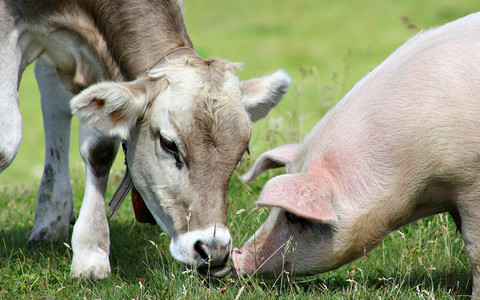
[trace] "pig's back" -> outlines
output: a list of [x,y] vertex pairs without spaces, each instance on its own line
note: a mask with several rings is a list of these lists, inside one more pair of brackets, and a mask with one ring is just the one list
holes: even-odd
[[[452,176],[479,176],[480,172],[480,14],[476,13],[443,26],[418,34],[407,42],[364,78],[321,120],[307,137],[296,158],[296,169],[300,170],[316,159],[328,157],[344,181],[348,181],[351,189],[360,191],[366,187],[381,190],[400,178],[405,181],[426,180],[430,177],[453,180]],[[459,168],[469,168],[460,175]]]

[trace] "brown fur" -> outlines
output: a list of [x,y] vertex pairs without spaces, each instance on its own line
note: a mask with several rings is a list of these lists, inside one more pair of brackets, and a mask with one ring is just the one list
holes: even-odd
[[4,166],[2,165],[5,164],[6,160],[5,155],[1,150],[0,152],[0,166]]
[[72,87],[80,86],[85,87],[101,79],[122,80],[132,80],[143,74],[155,65],[168,50],[183,46],[193,47],[185,26],[179,3],[173,0],[128,0],[99,1],[95,0],[60,1],[34,0],[20,0],[18,1],[8,1],[7,5],[10,11],[28,24],[34,24],[44,22],[53,28],[69,30],[76,33],[88,42],[103,65],[104,74],[90,74],[88,70],[83,70],[80,75],[71,74]]
[[104,143],[99,143],[93,146],[89,152],[88,161],[92,167],[97,177],[107,176],[113,163],[117,153],[115,145],[116,145],[117,140],[113,138],[109,141]]
[[[228,200],[224,198],[227,193],[229,179],[235,166],[240,160],[248,145],[251,126],[244,121],[248,121],[240,110],[232,108],[235,104],[229,99],[223,99],[218,95],[224,95],[222,82],[224,81],[226,72],[231,72],[232,65],[216,58],[205,60],[194,58],[189,58],[186,63],[192,65],[207,82],[196,98],[196,104],[193,109],[193,120],[190,126],[176,126],[184,147],[186,164],[191,174],[191,181],[196,188],[197,193],[201,194],[198,202],[192,204],[194,212],[207,212],[209,206],[218,206],[222,202],[222,209],[213,209],[209,212],[219,213],[218,217],[212,215],[208,218],[198,215],[192,215],[188,224],[184,224],[183,232],[188,228],[201,228],[210,223],[212,219],[222,220],[226,225],[226,212],[228,204]],[[172,121],[177,117],[171,115]],[[238,105],[242,105],[239,101]]]

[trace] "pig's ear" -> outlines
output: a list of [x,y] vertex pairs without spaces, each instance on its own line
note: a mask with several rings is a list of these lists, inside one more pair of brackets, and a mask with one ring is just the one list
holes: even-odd
[[284,166],[292,161],[296,153],[299,144],[287,144],[268,151],[263,153],[254,163],[251,169],[241,177],[241,180],[245,182],[249,182],[256,178],[262,172],[267,169],[278,168]]
[[291,83],[291,79],[285,71],[278,71],[277,72],[269,76],[247,80],[240,83],[240,87],[242,94],[242,101],[252,123],[266,116],[271,109],[279,103],[288,89]]
[[337,218],[333,210],[332,201],[334,195],[327,181],[307,173],[308,174],[293,174],[281,175],[274,178],[267,182],[260,195],[259,200],[255,203],[259,206],[279,207],[297,216],[316,222],[335,222]]

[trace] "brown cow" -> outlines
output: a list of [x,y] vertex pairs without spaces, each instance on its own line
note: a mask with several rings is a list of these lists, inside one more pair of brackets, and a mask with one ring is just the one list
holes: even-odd
[[117,152],[120,137],[127,137],[129,145],[127,162],[134,182],[156,220],[172,239],[171,252],[176,259],[188,264],[226,270],[225,263],[230,256],[231,238],[226,224],[227,188],[231,174],[247,147],[251,131],[251,123],[265,116],[281,99],[290,84],[290,77],[281,71],[267,77],[240,82],[235,75],[236,65],[217,58],[203,59],[198,56],[187,33],[182,16],[182,1],[136,0],[58,0],[2,0],[0,4],[0,69],[2,73],[0,103],[0,171],[4,170],[14,158],[21,140],[22,122],[19,110],[17,89],[22,72],[28,64],[39,58],[35,71],[41,92],[46,140],[45,170],[39,190],[34,227],[29,242],[36,242],[66,237],[69,224],[74,218],[68,162],[71,111],[81,120],[80,150],[87,172],[85,194],[80,214],[75,224],[72,240],[73,256],[71,275],[101,278],[110,275],[109,252],[109,230],[105,210],[105,192],[109,171]]

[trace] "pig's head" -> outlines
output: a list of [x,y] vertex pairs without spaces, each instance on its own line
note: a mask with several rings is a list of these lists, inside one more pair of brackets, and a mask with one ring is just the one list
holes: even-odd
[[281,100],[290,83],[290,77],[281,71],[269,76],[240,82],[235,74],[236,65],[214,58],[205,60],[194,55],[171,60],[132,82],[105,82],[91,86],[72,100],[73,113],[82,121],[106,135],[127,137],[128,143],[127,163],[134,183],[157,222],[171,238],[170,250],[174,258],[188,265],[200,266],[223,267],[231,254],[231,236],[227,227],[228,185],[232,172],[248,146],[251,132],[251,123],[263,117]]
[[327,175],[321,165],[313,163],[302,173],[292,172],[297,166],[292,162],[298,145],[287,145],[266,152],[259,157],[250,171],[243,176],[243,180],[248,181],[252,180],[260,174],[264,169],[286,166],[288,174],[278,176],[267,182],[262,191],[256,204],[262,206],[272,207],[268,218],[257,231],[245,244],[240,250],[235,250],[232,255],[234,266],[239,274],[257,274],[266,279],[275,279],[285,271],[299,275],[309,275],[333,269],[338,263],[333,250],[333,240],[337,232],[337,217],[334,212],[333,205],[335,194],[331,187],[331,177]]

